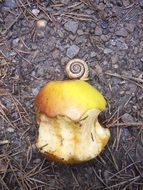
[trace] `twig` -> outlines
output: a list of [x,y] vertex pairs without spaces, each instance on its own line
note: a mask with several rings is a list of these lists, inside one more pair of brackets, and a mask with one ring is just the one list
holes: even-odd
[[0,141],[0,145],[10,144],[9,143],[11,142],[8,140],[2,140],[4,141]]
[[13,50],[25,61],[31,65],[32,63],[21,55],[22,54],[18,53],[20,52],[15,49]]
[[137,82],[143,83],[143,79],[132,77],[125,76],[121,75],[114,73],[116,74],[105,72],[106,75],[110,75],[111,76],[120,78],[124,79],[133,80]]
[[143,123],[141,122],[136,122],[132,123],[116,123],[107,125],[108,127],[112,127],[117,126],[122,127],[135,126],[139,126],[143,127]]

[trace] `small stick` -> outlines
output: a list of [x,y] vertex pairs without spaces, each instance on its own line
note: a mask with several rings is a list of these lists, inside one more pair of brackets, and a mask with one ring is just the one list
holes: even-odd
[[106,75],[110,75],[111,76],[120,78],[125,79],[133,80],[137,82],[143,83],[143,79],[132,77],[125,76],[114,73],[116,74],[114,74],[106,72],[105,73]]
[[127,122],[129,123],[121,123],[109,124],[108,127],[120,126],[121,127],[135,126],[139,126],[143,127],[143,123],[139,122],[135,122],[133,123]]
[[4,141],[0,141],[0,145],[10,144],[10,141],[8,140],[2,140]]

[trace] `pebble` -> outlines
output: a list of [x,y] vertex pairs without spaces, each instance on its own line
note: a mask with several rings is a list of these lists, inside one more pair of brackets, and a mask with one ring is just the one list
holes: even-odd
[[138,141],[138,143],[136,147],[136,160],[139,161],[143,161],[143,145],[141,141]]
[[65,23],[64,26],[66,30],[73,33],[74,34],[75,34],[78,28],[78,22],[73,21],[69,21]]
[[41,161],[42,160],[38,158],[34,160],[33,161],[34,164],[39,164]]
[[38,88],[33,88],[32,90],[32,94],[35,96],[38,94],[39,90]]
[[15,38],[12,42],[13,46],[16,47],[18,46],[18,43],[20,39],[19,38]]
[[91,58],[96,57],[97,53],[96,55],[96,52],[92,51],[90,54],[90,56]]
[[124,6],[126,7],[130,6],[130,2],[131,4],[130,0],[124,0],[123,3]]
[[121,38],[117,38],[114,40],[112,40],[111,44],[114,45],[116,45],[118,49],[123,50],[127,50],[128,49],[128,45],[125,43],[125,39],[120,37]]
[[143,118],[143,110],[142,108],[140,114],[141,118]]
[[113,50],[108,48],[105,48],[104,51],[105,54],[109,54],[113,52]]
[[[11,8],[16,8],[17,6],[16,0],[5,0],[4,3],[4,7]],[[1,2],[1,1],[0,0],[0,2]]]
[[63,4],[67,5],[70,1],[71,0],[61,0],[60,2]]
[[62,58],[61,59],[61,64],[64,66],[68,63],[70,59],[68,57],[64,57]]
[[135,24],[131,23],[126,23],[126,28],[129,32],[133,32],[135,28]]
[[105,4],[103,3],[99,3],[98,8],[101,12],[102,11],[105,9]]
[[111,55],[111,60],[112,64],[114,64],[118,62],[118,56],[117,55],[113,55],[112,57]]
[[101,35],[101,37],[102,41],[107,42],[109,40],[110,36],[111,35]]
[[117,36],[123,37],[127,37],[128,33],[126,29],[124,28],[120,28],[116,33]]
[[60,38],[63,38],[64,36],[64,30],[60,29],[57,31],[57,32]]
[[14,128],[10,127],[8,127],[7,130],[7,132],[11,133],[14,132]]
[[76,36],[72,34],[70,34],[69,37],[71,40],[75,40]]
[[121,116],[122,121],[125,123],[133,123],[134,121],[133,117],[128,113],[125,113],[125,114]]
[[47,24],[47,21],[44,19],[40,19],[42,20],[38,20],[36,24],[37,26],[37,28],[45,28]]
[[78,36],[79,35],[83,35],[84,33],[84,31],[80,29],[78,30],[77,31]]
[[60,58],[60,51],[57,49],[55,49],[52,53],[53,58],[56,59]]
[[123,4],[122,0],[116,0],[116,2],[117,6],[122,7],[123,5]]
[[128,128],[123,128],[121,129],[122,135],[122,139],[125,143],[126,142],[126,138],[127,139],[131,136],[129,132]]
[[98,75],[102,73],[102,67],[98,64],[96,64],[95,68],[96,72]]
[[96,25],[95,31],[95,35],[99,36],[102,35],[102,31],[101,27],[97,26]]
[[108,21],[102,21],[101,23],[101,27],[102,29],[106,29],[110,26],[109,25]]
[[66,55],[70,58],[72,59],[73,58],[79,53],[80,48],[76,45],[71,45],[67,50]]
[[37,17],[40,11],[41,10],[36,9],[32,9],[32,13]]

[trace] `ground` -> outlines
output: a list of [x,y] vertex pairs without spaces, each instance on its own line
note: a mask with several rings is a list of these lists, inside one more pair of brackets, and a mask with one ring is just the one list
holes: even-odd
[[[0,113],[0,190],[32,190],[36,189],[40,190],[68,190],[73,189],[98,190],[102,189],[139,190],[143,190],[143,90],[143,0],[134,0],[78,0],[74,1],[66,0],[38,0],[34,1],[26,0],[1,0],[0,5]],[[108,106],[105,112],[101,114],[99,118],[102,125],[109,128],[111,132],[111,137],[110,141],[103,152],[98,157],[91,161],[80,165],[61,165],[45,159],[38,151],[35,146],[35,142],[38,132],[38,128],[35,120],[34,99],[42,85],[48,81],[68,79],[65,72],[65,67],[68,61],[74,58],[80,58],[84,60],[88,63],[90,70],[90,78],[89,83],[98,88],[106,97],[108,102]]]

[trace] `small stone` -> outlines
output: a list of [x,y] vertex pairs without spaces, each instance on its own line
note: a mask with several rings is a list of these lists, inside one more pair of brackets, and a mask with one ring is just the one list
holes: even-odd
[[66,30],[73,33],[74,34],[75,34],[78,28],[78,22],[73,21],[69,21],[65,23],[64,26]]
[[19,38],[15,38],[12,42],[13,46],[16,47],[18,46]]
[[37,17],[40,11],[37,9],[32,9],[32,13]]
[[60,28],[57,32],[60,37],[63,38],[64,36],[64,31],[61,29]]
[[142,9],[143,7],[143,0],[139,0],[139,4],[141,7]]
[[96,72],[98,75],[102,73],[102,67],[98,64],[96,64],[95,68]]
[[141,118],[143,118],[143,110],[142,108],[140,114]]
[[102,21],[101,24],[101,28],[103,29],[107,29],[109,25],[108,21]]
[[126,29],[124,28],[122,28],[120,29],[116,32],[117,37],[118,36],[123,37],[127,37],[128,33]]
[[32,50],[37,50],[38,48],[38,46],[37,45],[33,43],[31,46]]
[[125,42],[124,38],[118,38],[115,40],[117,48],[121,50],[127,50],[128,48],[128,46]]
[[66,55],[70,58],[72,59],[73,58],[79,53],[80,48],[76,45],[71,45],[67,50]]
[[[16,8],[17,7],[17,3],[16,0],[5,0],[4,3],[4,7],[11,8]],[[0,2],[1,4],[1,0]]]
[[123,4],[122,0],[116,0],[116,2],[117,6],[122,7],[123,5]]
[[131,4],[130,0],[124,0],[123,3],[124,6],[126,7],[130,6],[130,2]]
[[138,52],[138,47],[135,47],[134,50],[134,54],[137,54]]
[[11,133],[14,132],[14,128],[10,127],[8,127],[7,130],[7,132]]
[[98,9],[101,11],[103,11],[105,8],[105,4],[103,3],[101,3],[98,5]]
[[32,94],[35,96],[38,94],[39,90],[38,88],[34,88],[33,90],[32,88]]
[[128,113],[125,113],[125,114],[121,116],[122,121],[125,123],[130,123],[134,122],[134,120],[132,116]]
[[101,37],[102,41],[107,42],[109,40],[110,36],[111,35],[103,35],[102,33]]
[[137,89],[137,86],[135,84],[131,83],[128,85],[129,90],[130,89],[129,93],[131,93],[129,94],[133,93],[131,94],[136,93]]
[[75,42],[77,44],[83,44],[87,42],[87,38],[86,38],[83,36],[77,36]]
[[126,28],[129,32],[133,32],[135,28],[135,24],[130,23],[126,23]]
[[79,29],[78,31],[77,29],[77,34],[79,35],[83,35],[84,34],[83,30]]
[[75,40],[76,36],[72,34],[70,34],[69,37],[71,40]]
[[98,25],[95,29],[95,35],[99,36],[102,35],[102,30]]
[[52,53],[53,58],[55,59],[59,59],[60,57],[60,51],[57,49],[55,49]]
[[38,158],[34,160],[33,161],[34,164],[39,164],[41,161],[42,160]]
[[61,65],[65,65],[64,66],[68,63],[70,59],[68,57],[65,57],[61,58]]
[[67,5],[70,1],[71,0],[61,0],[60,2],[63,4]]
[[124,95],[125,93],[125,91],[120,91],[119,93],[120,95]]
[[96,55],[96,52],[92,51],[90,54],[90,56],[91,58],[96,57],[97,53]]
[[105,54],[109,54],[113,52],[114,51],[108,48],[105,48],[104,51]]
[[141,162],[142,164],[143,158],[143,145],[141,141],[139,142],[138,143],[136,149],[136,160]]
[[44,19],[40,19],[42,20],[38,20],[36,24],[38,28],[45,28],[47,24],[47,21]]
[[126,141],[126,139],[130,137],[131,137],[130,133],[128,128],[122,128],[121,131],[122,136],[121,134],[122,138],[122,139],[125,143]]
[[113,47],[114,46],[116,45],[116,41],[112,39],[111,41],[110,39],[110,43]]
[[9,51],[9,56],[11,57],[16,55],[17,53],[15,51],[11,51],[10,53]]
[[112,66],[114,67],[112,68],[118,69],[119,67],[120,66],[116,64]]
[[118,62],[118,56],[117,55],[113,55],[111,58],[112,64],[114,64]]

